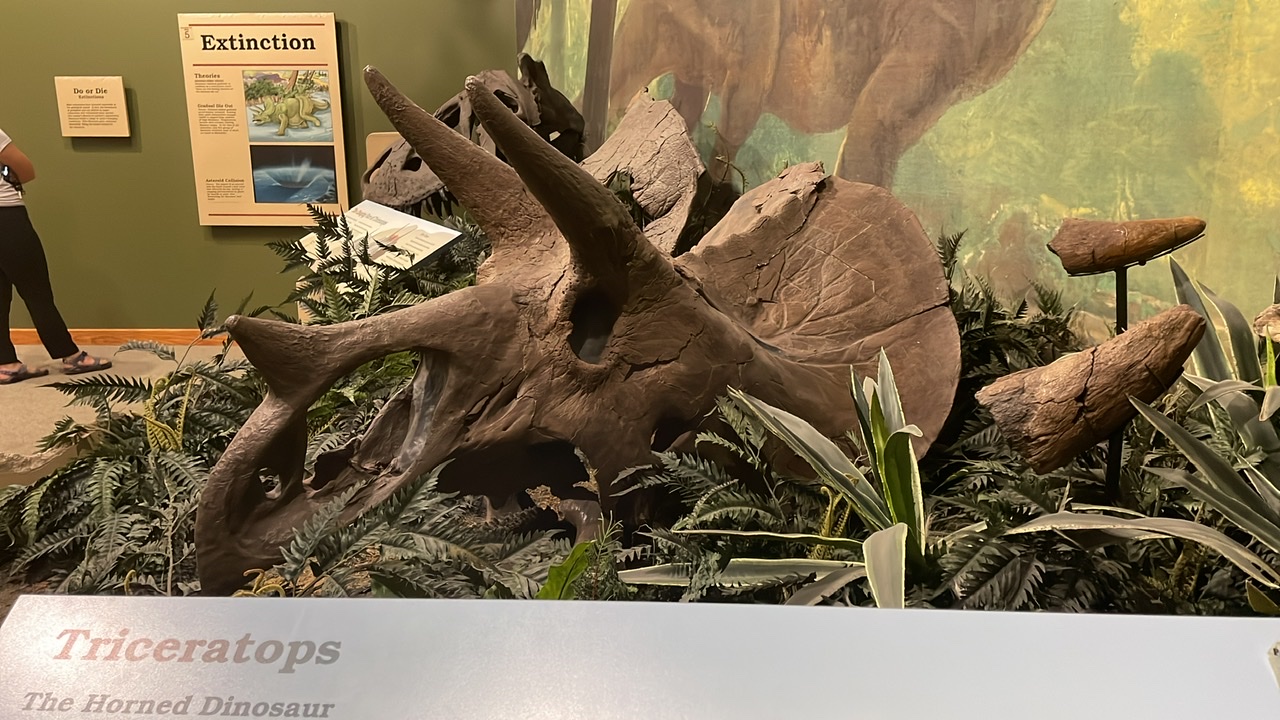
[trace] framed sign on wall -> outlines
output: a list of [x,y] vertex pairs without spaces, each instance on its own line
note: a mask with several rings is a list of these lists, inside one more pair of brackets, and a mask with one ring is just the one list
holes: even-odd
[[130,131],[125,90],[122,76],[58,76],[54,77],[62,137],[130,137]]
[[333,13],[238,13],[230,14],[180,14],[178,18],[198,206],[201,225],[304,226],[312,222],[306,206],[311,203],[336,214],[346,209],[346,177],[335,21]]

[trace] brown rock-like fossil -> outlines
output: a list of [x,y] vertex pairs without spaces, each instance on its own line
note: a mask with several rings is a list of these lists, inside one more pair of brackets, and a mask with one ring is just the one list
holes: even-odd
[[1265,309],[1256,316],[1253,322],[1253,331],[1260,337],[1268,338],[1273,342],[1280,342],[1280,304],[1273,304]]
[[1150,404],[1168,389],[1182,373],[1183,365],[1205,332],[1205,320],[1188,305],[1179,305],[1133,327],[1128,331],[1097,346],[1061,358],[1047,366],[1027,369],[1002,378],[977,393],[977,400],[990,410],[997,424],[1010,443],[1038,473],[1046,473],[1063,466],[1091,446],[1105,440],[1137,414],[1129,399],[1130,395]]
[[[805,418],[834,438],[854,423],[849,396],[850,366],[869,376],[882,346],[894,365],[906,414],[923,432],[919,447],[927,447],[947,416],[959,374],[959,340],[940,263],[917,219],[884,189],[826,177],[817,164],[798,165],[743,196],[708,237],[675,260],[652,244],[613,191],[539,137],[476,79],[467,80],[468,102],[511,166],[451,130],[403,96],[372,68],[365,80],[383,111],[487,234],[494,250],[479,272],[477,285],[392,314],[331,326],[303,326],[239,317],[228,320],[229,331],[269,384],[269,393],[213,469],[200,503],[196,534],[200,577],[206,592],[226,593],[240,586],[244,570],[276,564],[280,547],[321,503],[363,482],[340,521],[349,519],[446,460],[440,487],[502,500],[543,484],[558,498],[585,474],[573,448],[579,448],[595,471],[602,504],[610,504],[610,479],[701,426],[726,387],[736,387]],[[319,458],[310,477],[304,472],[305,411],[333,382],[365,362],[398,351],[417,351],[421,362],[411,384],[389,401],[361,439]],[[613,158],[663,157],[642,148],[615,148]],[[279,486],[268,493],[260,476],[277,476]]]
[[1193,217],[1116,222],[1085,220],[1073,218],[1066,218],[1047,247],[1058,256],[1069,275],[1078,276],[1112,271],[1147,261],[1172,251],[1199,238],[1207,227],[1204,221]]

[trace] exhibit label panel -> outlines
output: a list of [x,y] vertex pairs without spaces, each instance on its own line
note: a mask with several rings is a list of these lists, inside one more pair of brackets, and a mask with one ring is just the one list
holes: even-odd
[[204,225],[271,225],[304,226],[312,223],[306,204],[317,205],[334,214],[345,210],[346,176],[335,20],[332,13],[236,14],[182,14],[178,16],[200,223]]
[[1280,691],[1268,661],[1280,633],[1280,621],[1262,618],[1213,618],[561,601],[437,600],[317,600],[26,596],[20,599],[0,631],[0,719],[66,716],[292,717],[481,720],[500,718],[689,718],[844,718],[894,720],[901,718],[1092,720],[1267,718],[1280,716]]
[[62,136],[67,137],[128,137],[130,133],[125,90],[122,76],[59,76],[54,78]]

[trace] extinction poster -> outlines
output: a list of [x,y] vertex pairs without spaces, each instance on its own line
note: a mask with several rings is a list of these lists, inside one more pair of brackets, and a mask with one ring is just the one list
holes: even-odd
[[345,211],[346,185],[335,23],[333,13],[283,14],[237,13],[233,14],[180,14],[178,18],[199,213],[201,225],[304,226],[312,224],[306,205],[317,205],[334,214]]

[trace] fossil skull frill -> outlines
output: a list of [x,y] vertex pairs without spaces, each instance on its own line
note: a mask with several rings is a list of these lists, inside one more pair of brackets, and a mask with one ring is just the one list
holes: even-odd
[[[440,487],[500,500],[541,484],[556,490],[582,472],[574,447],[593,464],[606,505],[612,478],[699,427],[727,387],[735,387],[807,419],[829,437],[840,437],[854,422],[849,394],[850,367],[867,376],[883,347],[898,373],[904,408],[923,433],[918,449],[926,449],[947,416],[959,374],[959,340],[940,263],[914,215],[883,189],[827,177],[817,164],[799,164],[746,194],[696,248],[674,259],[654,246],[612,190],[543,140],[473,78],[465,86],[472,108],[510,165],[477,147],[404,97],[377,70],[365,69],[366,84],[385,114],[490,238],[493,253],[480,268],[476,285],[392,314],[330,326],[302,326],[248,318],[231,318],[229,331],[268,383],[269,393],[216,465],[201,499],[196,529],[199,570],[205,591],[224,594],[240,586],[244,570],[274,566],[293,533],[322,503],[362,482],[339,522],[349,519],[446,460]],[[365,362],[399,351],[415,351],[421,359],[413,381],[385,406],[361,438],[318,459],[310,477],[304,472],[305,412],[330,385]],[[259,478],[266,471],[280,480],[270,493]]]

